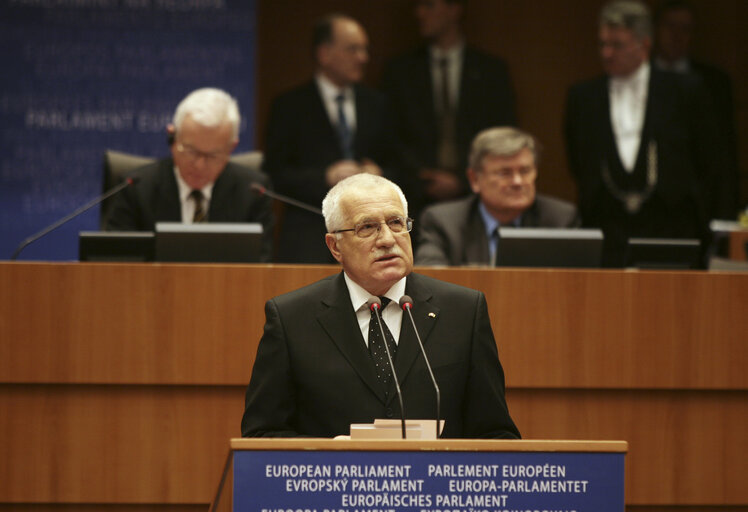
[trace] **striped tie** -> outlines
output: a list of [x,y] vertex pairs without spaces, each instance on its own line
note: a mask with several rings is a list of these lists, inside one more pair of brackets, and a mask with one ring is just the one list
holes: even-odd
[[189,197],[194,201],[195,205],[192,223],[201,223],[206,221],[207,213],[204,207],[204,197],[202,191],[198,189],[196,189],[191,192]]

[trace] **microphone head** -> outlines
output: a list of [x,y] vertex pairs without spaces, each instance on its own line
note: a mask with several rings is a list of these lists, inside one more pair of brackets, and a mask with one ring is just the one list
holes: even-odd
[[371,297],[367,302],[368,308],[369,306],[370,311],[379,310],[381,309],[381,300],[377,297]]
[[403,310],[407,309],[411,309],[413,306],[413,301],[411,297],[407,295],[403,295],[400,299],[399,301],[399,305]]
[[250,184],[250,188],[256,192],[261,195],[265,195],[266,191],[265,187],[257,183],[254,182]]

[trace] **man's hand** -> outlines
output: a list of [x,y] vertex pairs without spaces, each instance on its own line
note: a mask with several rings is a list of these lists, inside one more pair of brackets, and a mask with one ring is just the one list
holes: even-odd
[[361,172],[359,164],[352,160],[341,160],[336,162],[327,168],[325,177],[328,186],[332,187],[342,180],[348,177]]
[[373,161],[365,158],[362,161],[360,165],[360,172],[372,174],[379,176],[383,175],[382,169]]
[[424,181],[426,188],[425,193],[430,198],[439,201],[456,198],[463,193],[463,186],[457,175],[451,172],[439,169],[422,169],[419,174],[420,179]]

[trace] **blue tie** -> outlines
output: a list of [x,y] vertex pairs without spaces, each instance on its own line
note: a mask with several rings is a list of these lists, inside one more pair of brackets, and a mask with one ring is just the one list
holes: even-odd
[[345,159],[353,159],[352,134],[349,124],[344,111],[344,104],[345,98],[343,94],[339,94],[335,99],[337,106],[338,122],[337,126],[341,149]]

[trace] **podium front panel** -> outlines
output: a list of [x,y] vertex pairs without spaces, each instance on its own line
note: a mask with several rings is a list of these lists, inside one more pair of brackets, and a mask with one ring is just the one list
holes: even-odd
[[495,451],[468,452],[458,451],[408,451],[383,449],[370,451],[278,450],[238,450],[234,452],[233,510],[242,512],[293,511],[314,512],[398,511],[409,512],[494,512],[535,510],[592,511],[624,511],[624,453]]

